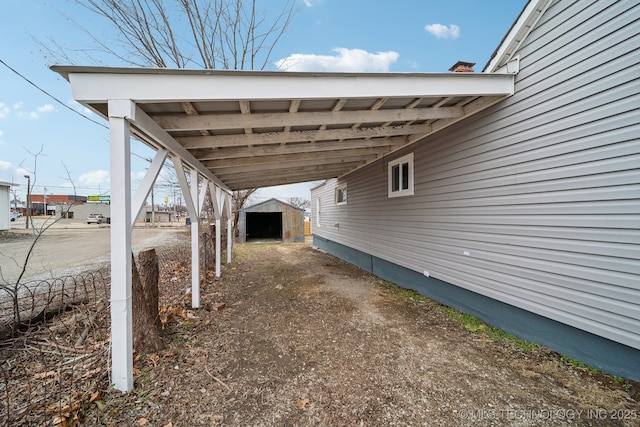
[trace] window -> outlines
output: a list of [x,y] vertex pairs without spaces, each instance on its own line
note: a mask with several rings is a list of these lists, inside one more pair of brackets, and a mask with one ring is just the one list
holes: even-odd
[[388,163],[388,197],[396,197],[412,195],[414,194],[414,173],[413,169],[414,157],[413,153],[411,153]]
[[335,190],[335,201],[336,205],[345,205],[347,202],[347,184],[345,183],[337,186]]

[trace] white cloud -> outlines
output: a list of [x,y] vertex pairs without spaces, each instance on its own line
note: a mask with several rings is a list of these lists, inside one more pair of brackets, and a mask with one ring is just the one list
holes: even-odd
[[[47,114],[56,111],[55,107],[50,104],[46,104],[36,108],[35,110],[31,111],[22,111],[18,112],[18,116],[21,118],[36,119],[40,118],[43,114]],[[14,109],[18,109],[22,107],[22,103],[14,104]]]
[[95,187],[108,184],[110,180],[108,171],[102,170],[96,170],[80,175],[79,180],[79,186]]
[[44,105],[39,107],[35,110],[39,113],[45,113],[54,112],[55,110],[54,106],[50,104],[46,104]]
[[336,56],[308,54],[293,54],[283,59],[276,61],[275,65],[279,70],[286,71],[308,71],[325,72],[329,71],[352,72],[387,72],[390,65],[398,60],[399,54],[393,51],[372,53],[359,49],[336,48],[331,51],[336,52]]
[[429,33],[433,35],[438,38],[449,39],[457,39],[460,34],[460,29],[458,25],[452,24],[448,26],[437,23],[433,24],[429,24],[425,26],[425,30]]
[[22,167],[16,166],[9,162],[0,160],[0,181],[11,182],[15,182],[20,179],[26,174],[30,174],[30,172]]
[[4,118],[8,116],[10,111],[10,108],[5,104],[1,102],[0,103],[0,118]]

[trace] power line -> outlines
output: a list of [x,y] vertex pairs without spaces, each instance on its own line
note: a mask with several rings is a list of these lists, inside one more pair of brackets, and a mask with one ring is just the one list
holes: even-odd
[[[108,130],[109,128],[108,126],[93,119],[83,114],[67,105],[32,81],[12,67],[7,64],[4,60],[0,59],[0,63],[28,83],[43,93],[65,108],[86,119],[93,123],[98,125]],[[147,158],[134,152],[131,153],[131,154],[141,159],[149,161]]]
[[65,108],[94,123],[108,130],[108,126],[93,119],[83,114],[67,105],[32,81],[22,74],[10,66],[4,61],[0,58],[0,63],[3,65],[15,74],[40,91],[46,95]]

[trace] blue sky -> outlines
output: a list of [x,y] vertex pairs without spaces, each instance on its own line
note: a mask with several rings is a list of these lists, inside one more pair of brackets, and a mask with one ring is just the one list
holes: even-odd
[[[108,34],[109,26],[71,0],[21,0],[1,2],[0,49],[0,96],[0,181],[19,183],[17,194],[23,199],[26,192],[25,173],[36,177],[34,193],[73,194],[72,181],[76,193],[82,195],[109,194],[109,153],[108,132],[105,121],[83,110],[72,98],[69,83],[47,67],[53,63],[45,56],[41,44],[55,43],[71,48],[89,47],[88,36],[74,26],[68,16],[97,32]],[[476,72],[481,70],[525,5],[527,0],[296,0],[300,9],[291,26],[274,50],[268,70],[317,71],[438,72],[445,72],[458,60],[476,62]],[[309,197],[310,183],[259,190],[255,202],[270,198]],[[143,175],[148,163],[143,159],[153,156],[153,152],[141,144],[134,142],[132,163],[133,187]],[[282,0],[261,1],[270,7],[282,4]],[[162,198],[171,191],[159,187],[156,194]],[[11,67],[35,85],[30,84],[7,67]],[[81,113],[98,122],[98,125],[76,113]],[[112,60],[105,65],[125,66]],[[79,60],[80,65],[96,65]]]

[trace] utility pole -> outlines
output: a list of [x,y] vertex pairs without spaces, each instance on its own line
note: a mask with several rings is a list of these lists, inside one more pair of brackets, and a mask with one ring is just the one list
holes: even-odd
[[29,229],[30,211],[30,175],[24,175],[25,179],[26,177],[28,182],[27,187],[27,191],[26,210],[26,220],[25,229]]
[[174,220],[178,220],[177,210],[176,201],[176,191],[177,190],[173,189],[173,200],[174,216]]
[[152,227],[155,227],[155,204],[154,189],[154,185],[152,185],[151,192],[151,196],[152,196],[151,200],[152,206]]
[[[17,202],[17,192],[14,188],[14,190],[12,190],[14,201],[14,211],[13,209],[14,215],[17,215],[18,211]],[[17,216],[16,219],[17,221]]]

